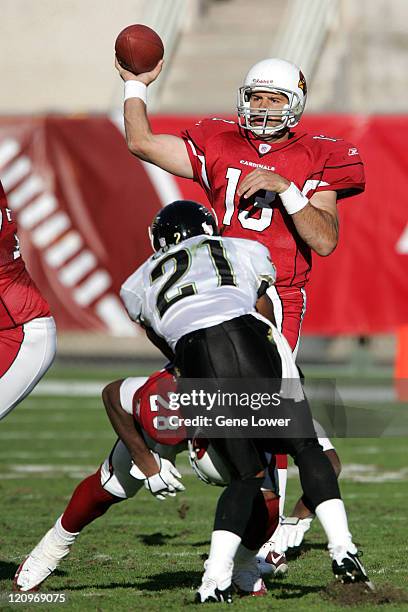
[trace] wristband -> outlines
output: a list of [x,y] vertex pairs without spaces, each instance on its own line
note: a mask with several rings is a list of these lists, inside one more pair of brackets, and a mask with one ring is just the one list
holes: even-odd
[[291,182],[290,186],[283,192],[279,194],[279,196],[287,212],[292,215],[298,212],[304,208],[309,202],[308,198],[303,194],[293,182]]
[[[129,472],[131,476],[138,480],[144,480],[148,478],[132,460],[132,465],[130,470]],[[161,469],[161,461],[160,456],[157,452],[150,451],[154,458],[159,468],[159,472]]]
[[125,101],[131,98],[140,98],[147,106],[147,86],[140,81],[132,80],[128,80],[130,81],[125,81],[124,86],[124,101]]

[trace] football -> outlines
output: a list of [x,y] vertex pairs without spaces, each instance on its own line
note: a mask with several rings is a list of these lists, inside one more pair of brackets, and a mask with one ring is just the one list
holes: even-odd
[[157,33],[147,26],[140,24],[135,24],[127,27],[118,34],[115,44],[115,50],[116,56],[121,66],[132,73],[137,74],[151,71],[163,57],[164,49],[163,42]]

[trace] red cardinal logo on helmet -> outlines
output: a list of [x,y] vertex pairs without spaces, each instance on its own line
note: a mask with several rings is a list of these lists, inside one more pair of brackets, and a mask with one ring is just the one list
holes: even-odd
[[299,79],[298,86],[303,92],[305,96],[307,93],[307,89],[306,80],[302,72],[303,71],[299,71]]

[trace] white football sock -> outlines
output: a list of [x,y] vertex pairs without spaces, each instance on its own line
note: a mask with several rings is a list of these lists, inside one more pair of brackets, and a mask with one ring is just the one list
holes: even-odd
[[231,584],[233,567],[233,561],[241,541],[240,537],[234,533],[224,530],[217,530],[212,532],[210,551],[209,557],[205,564],[205,577],[210,578],[215,580],[219,589],[223,590]]
[[321,503],[316,507],[315,512],[326,534],[328,541],[328,548],[330,552],[337,547],[343,548],[354,554],[358,550],[352,542],[352,536],[349,530],[348,525],[347,517],[343,501],[340,499],[331,499]]
[[285,516],[284,510],[286,494],[287,478],[287,468],[280,468],[276,470],[278,475],[279,499],[279,516]]
[[79,534],[79,532],[75,533],[68,532],[62,525],[61,520],[62,514],[57,520],[54,526],[54,533],[57,543],[63,545],[72,545]]

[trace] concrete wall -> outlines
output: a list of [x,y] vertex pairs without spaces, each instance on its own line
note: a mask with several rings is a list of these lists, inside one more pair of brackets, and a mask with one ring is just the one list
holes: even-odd
[[[121,105],[122,91],[113,63],[113,48],[117,33],[129,23],[146,22],[147,6],[151,11],[160,0],[1,0],[0,65],[1,92],[0,99],[0,114],[59,112],[70,113],[93,112],[107,112]],[[294,6],[293,0],[253,0],[188,0],[187,7],[200,7],[201,11],[191,11],[193,22],[182,37],[172,61],[168,61],[160,81],[162,94],[156,111],[201,113],[230,112],[234,111],[236,90],[249,66],[257,60],[269,55],[274,36],[278,32],[286,10]],[[310,86],[308,110],[322,112],[408,112],[406,71],[408,52],[408,0],[338,0],[339,16],[327,39]]]
[[408,113],[407,85],[408,43],[408,0],[339,0],[339,11],[338,18],[327,40],[311,84],[308,110],[319,112],[392,113]]
[[34,113],[53,111],[78,113],[92,110],[104,112],[110,107],[118,87],[118,76],[113,67],[115,37],[124,26],[142,21],[144,0],[1,0],[0,71],[1,86],[0,105],[0,114]]

